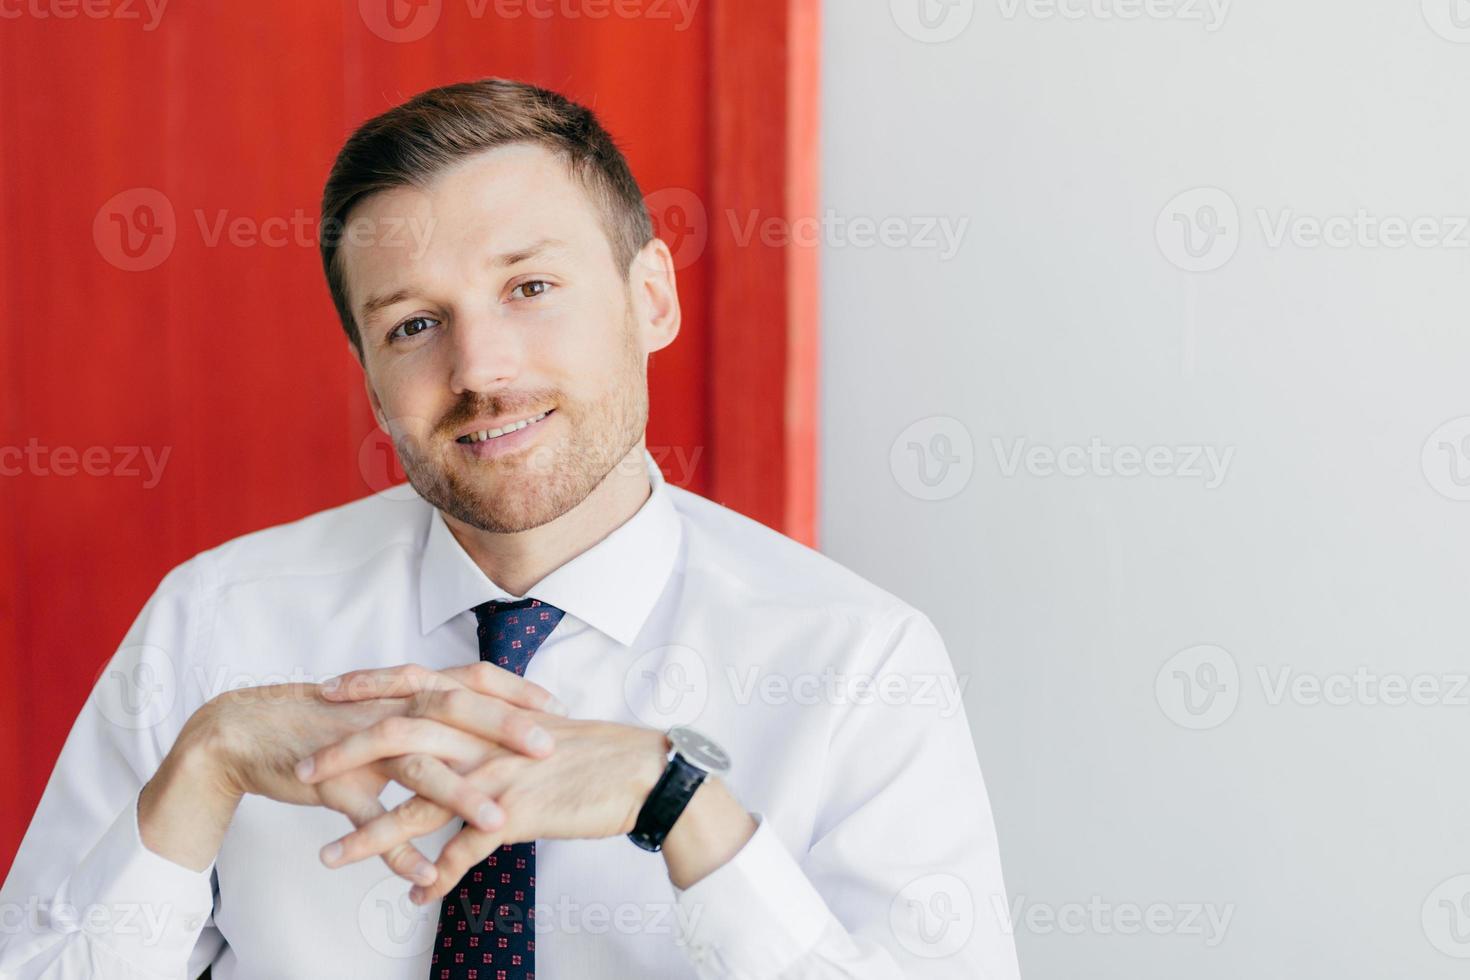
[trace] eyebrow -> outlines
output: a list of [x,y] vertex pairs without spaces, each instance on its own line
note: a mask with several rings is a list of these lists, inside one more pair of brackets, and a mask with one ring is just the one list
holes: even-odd
[[388,294],[381,294],[368,299],[362,306],[359,313],[360,320],[367,321],[383,309],[405,300],[414,294],[412,290],[407,288],[397,290]]
[[[501,253],[490,258],[489,265],[506,268],[534,258],[543,253],[567,248],[567,243],[559,239],[543,238],[524,247]],[[395,290],[389,293],[375,295],[364,302],[360,307],[359,316],[364,322],[382,310],[412,297],[417,291],[410,287]]]
[[568,248],[567,243],[559,239],[543,238],[523,248],[503,253],[491,259],[491,264],[500,267],[508,267],[535,257],[544,252]]

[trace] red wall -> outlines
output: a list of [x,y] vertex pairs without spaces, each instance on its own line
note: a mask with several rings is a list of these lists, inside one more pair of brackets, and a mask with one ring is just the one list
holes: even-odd
[[[8,867],[76,711],[139,608],[170,566],[231,537],[360,497],[401,477],[386,470],[360,380],[323,285],[313,231],[322,182],[341,141],[357,123],[429,86],[492,74],[528,80],[590,104],[618,138],[665,228],[701,222],[680,260],[685,329],[675,346],[654,358],[649,445],[671,479],[810,542],[814,525],[815,257],[730,242],[724,210],[759,207],[768,215],[815,208],[815,0],[703,0],[685,25],[675,2],[640,0],[641,17],[594,16],[615,6],[606,0],[261,0],[250,3],[171,0],[155,24],[142,0],[85,5],[33,0],[4,6],[0,29],[0,292],[6,313],[0,349],[0,448],[22,448],[0,459],[0,661],[6,668],[0,690],[0,867]],[[728,445],[743,421],[752,421],[767,441],[758,447]],[[715,289],[716,265],[728,283],[765,283],[765,294]],[[739,145],[744,159],[727,168],[720,151]],[[123,246],[118,223],[130,224],[136,256]],[[164,462],[155,486],[142,451]],[[400,31],[387,20],[389,5],[405,18]],[[732,350],[725,366],[711,352]]]

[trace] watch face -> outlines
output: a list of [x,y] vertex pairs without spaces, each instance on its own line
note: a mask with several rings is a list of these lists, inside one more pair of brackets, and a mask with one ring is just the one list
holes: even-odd
[[692,729],[685,727],[674,727],[667,734],[676,751],[691,763],[710,773],[719,774],[727,772],[730,768],[730,760],[726,752],[706,736]]

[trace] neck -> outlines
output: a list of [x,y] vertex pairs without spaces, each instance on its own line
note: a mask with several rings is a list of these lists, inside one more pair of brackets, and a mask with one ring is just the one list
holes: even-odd
[[490,532],[468,525],[444,512],[443,517],[452,534],[487,577],[514,596],[522,596],[548,574],[595,545],[638,512],[652,491],[643,456],[644,448],[642,439],[583,501],[559,517],[543,525],[520,532],[504,533]]

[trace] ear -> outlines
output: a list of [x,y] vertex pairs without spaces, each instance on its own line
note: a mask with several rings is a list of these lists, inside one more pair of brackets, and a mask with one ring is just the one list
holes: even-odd
[[642,346],[645,353],[650,354],[670,345],[677,335],[681,324],[681,311],[677,289],[676,274],[671,252],[665,242],[655,237],[641,251],[632,263],[629,272],[629,286]]

